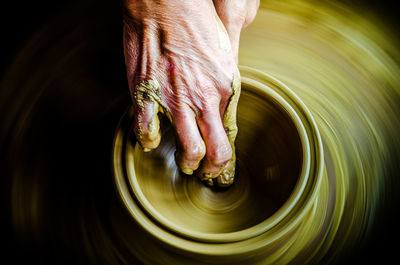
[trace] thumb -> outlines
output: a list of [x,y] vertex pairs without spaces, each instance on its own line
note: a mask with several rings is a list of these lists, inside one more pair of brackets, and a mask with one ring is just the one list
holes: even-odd
[[238,55],[240,34],[243,26],[243,21],[244,16],[241,14],[241,10],[245,10],[244,5],[243,7],[245,1],[224,1],[220,0],[218,1],[214,1],[214,4],[217,14],[222,25],[228,34],[231,46],[232,52],[237,63],[238,60]]

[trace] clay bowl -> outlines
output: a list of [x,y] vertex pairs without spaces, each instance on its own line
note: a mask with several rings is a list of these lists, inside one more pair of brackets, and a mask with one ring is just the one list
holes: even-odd
[[[131,130],[132,122],[132,109],[128,110],[122,118],[116,132],[113,156],[113,162],[116,187],[126,208],[142,230],[157,242],[147,249],[157,249],[159,245],[168,245],[173,253],[195,253],[200,256],[215,257],[230,257],[258,253],[270,244],[285,239],[310,209],[317,192],[321,178],[323,155],[321,140],[313,119],[305,106],[291,90],[274,78],[258,71],[247,67],[240,67],[242,78],[242,91],[238,108],[238,125],[239,131],[236,142],[237,168],[235,183],[227,189],[218,189],[207,187],[195,176],[188,176],[179,171],[174,161],[175,141],[173,130],[166,120],[162,125],[163,136],[161,144],[156,150],[146,153],[138,146]],[[180,262],[178,255],[171,254],[176,263]]]

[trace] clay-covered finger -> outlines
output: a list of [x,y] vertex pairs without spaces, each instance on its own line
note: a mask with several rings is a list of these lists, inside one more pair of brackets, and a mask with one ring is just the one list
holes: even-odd
[[138,104],[136,102],[135,117],[135,122],[134,129],[137,139],[145,152],[149,151],[155,148],[159,145],[161,138],[160,124],[158,116],[159,107],[157,102],[149,101],[143,101]]
[[231,158],[225,166],[216,180],[218,186],[228,186],[232,184],[234,180],[235,173],[236,167],[236,161],[235,142],[238,131],[237,122],[237,108],[241,90],[241,80],[239,74],[235,74],[233,78],[232,87],[232,95],[229,100],[227,107],[223,116],[223,125],[230,145],[232,149],[232,154]]
[[205,112],[202,114],[198,122],[206,147],[206,155],[202,162],[202,165],[199,173],[202,180],[207,180],[215,178],[219,175],[226,164],[232,157],[232,149],[227,136],[225,132],[219,111],[217,107],[216,108]]
[[177,139],[177,150],[175,159],[178,166],[185,174],[191,175],[198,168],[201,161],[205,155],[206,149],[205,144],[201,136],[196,122],[195,113],[188,107],[183,107],[177,114],[173,119],[173,123],[176,131]]

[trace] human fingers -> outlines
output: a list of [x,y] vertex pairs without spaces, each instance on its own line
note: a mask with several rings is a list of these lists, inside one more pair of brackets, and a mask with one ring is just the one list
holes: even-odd
[[189,106],[185,105],[181,107],[181,108],[173,118],[173,122],[175,129],[177,137],[177,143],[178,147],[175,159],[178,166],[184,173],[190,175],[198,168],[201,161],[205,155],[206,149],[205,144],[201,136],[196,122],[196,118],[195,114]]
[[202,162],[201,168],[199,173],[201,179],[207,181],[207,183],[212,184],[212,179],[218,177],[227,162],[231,159],[232,155],[232,149],[222,123],[220,112],[218,106],[205,111],[200,115],[198,122],[206,147],[206,155]]

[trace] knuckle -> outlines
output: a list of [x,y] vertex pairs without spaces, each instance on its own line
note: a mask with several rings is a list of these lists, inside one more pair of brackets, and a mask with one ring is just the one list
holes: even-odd
[[231,69],[222,73],[217,84],[215,85],[217,86],[222,99],[224,99],[228,98],[233,94],[232,85],[235,74],[238,71],[235,69]]
[[232,155],[232,149],[230,145],[231,144],[222,144],[224,145],[219,145],[214,151],[207,155],[209,160],[213,165],[220,166],[226,163],[231,159]]
[[186,159],[191,161],[200,160],[205,156],[205,148],[204,144],[195,144],[185,147],[184,151],[184,155]]
[[212,117],[217,115],[218,111],[219,101],[214,100],[216,101],[210,99],[205,102],[204,103],[200,111],[200,115],[202,119],[206,122],[208,122],[207,118],[205,117]]

